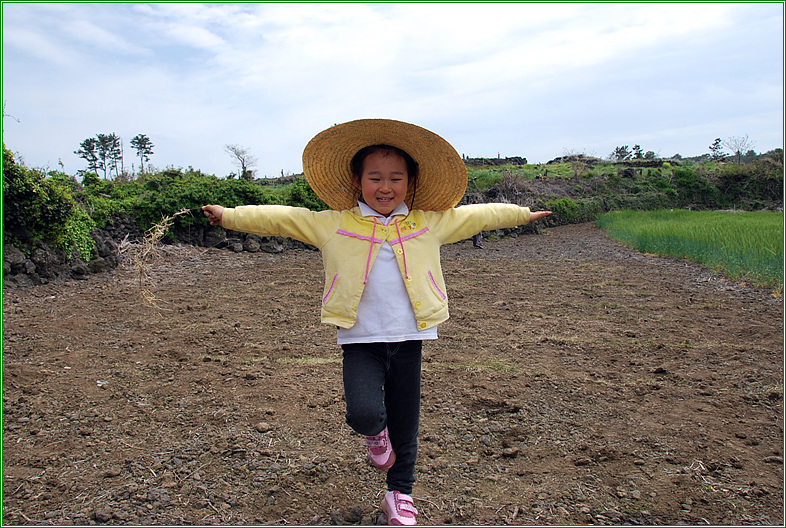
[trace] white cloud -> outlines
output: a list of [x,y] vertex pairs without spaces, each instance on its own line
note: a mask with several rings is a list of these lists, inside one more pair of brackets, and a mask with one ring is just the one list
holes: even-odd
[[65,35],[72,41],[82,42],[98,52],[105,53],[138,54],[146,54],[149,52],[144,47],[131,43],[120,37],[115,33],[101,27],[89,21],[81,19],[67,20],[62,25]]
[[765,4],[645,3],[395,3],[237,3],[67,4],[3,4],[3,97],[22,124],[6,123],[4,136],[10,147],[27,153],[28,162],[63,157],[72,171],[82,163],[70,153],[89,135],[113,131],[124,137],[145,132],[157,146],[153,165],[194,166],[223,176],[233,168],[222,147],[226,143],[246,146],[259,160],[259,174],[299,171],[302,148],[314,134],[335,123],[362,117],[388,117],[416,122],[440,133],[470,155],[522,155],[541,162],[561,154],[565,148],[588,148],[606,155],[618,142],[672,154],[702,153],[714,137],[748,134],[771,138],[759,148],[782,146],[782,76],[783,21],[780,7]]
[[50,63],[59,66],[68,66],[77,62],[77,56],[70,50],[47,36],[35,31],[23,28],[3,27],[3,36],[4,57],[20,57],[27,56],[46,63]]
[[215,52],[220,48],[224,47],[226,43],[223,39],[206,29],[198,26],[182,24],[167,24],[165,28],[165,32],[176,41],[183,44]]

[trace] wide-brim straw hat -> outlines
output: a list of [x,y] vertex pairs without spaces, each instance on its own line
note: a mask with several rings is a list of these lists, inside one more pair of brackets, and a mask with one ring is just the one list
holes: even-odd
[[415,209],[437,211],[447,210],[457,205],[464,195],[467,187],[467,169],[461,157],[447,141],[435,133],[416,125],[389,119],[361,119],[333,126],[314,137],[306,146],[303,155],[303,167],[305,176],[312,189],[333,210],[345,210],[356,206],[359,193],[353,182],[350,162],[357,152],[366,147],[374,145],[390,145],[401,149],[408,153],[419,165],[419,173],[413,206],[412,199],[413,188],[408,193],[405,203]]

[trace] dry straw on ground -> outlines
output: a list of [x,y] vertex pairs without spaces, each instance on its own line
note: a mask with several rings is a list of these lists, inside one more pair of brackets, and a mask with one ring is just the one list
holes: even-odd
[[156,284],[150,272],[152,266],[160,255],[161,241],[168,232],[177,217],[192,213],[196,209],[182,209],[172,215],[165,217],[146,231],[145,235],[140,243],[130,244],[124,239],[119,248],[119,254],[129,254],[134,269],[139,291],[140,302],[157,310],[161,310],[155,291]]

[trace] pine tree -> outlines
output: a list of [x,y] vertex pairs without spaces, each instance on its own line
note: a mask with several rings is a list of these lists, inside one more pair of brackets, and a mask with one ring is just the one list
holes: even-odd
[[719,161],[723,160],[726,156],[723,152],[724,147],[722,144],[721,138],[716,138],[713,143],[713,144],[709,146],[710,152],[710,156],[713,161]]
[[98,154],[98,141],[94,138],[88,138],[81,142],[79,150],[73,152],[81,158],[85,159],[88,165],[88,170],[92,172],[97,172],[99,168],[103,169]]
[[144,163],[149,161],[149,156],[153,154],[153,149],[154,145],[146,135],[142,134],[137,134],[130,142],[131,146],[136,150],[137,155],[140,159],[140,172],[144,172]]

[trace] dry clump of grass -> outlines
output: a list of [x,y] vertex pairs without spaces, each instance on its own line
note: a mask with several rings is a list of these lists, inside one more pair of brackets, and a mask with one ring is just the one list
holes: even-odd
[[193,209],[182,209],[172,215],[165,217],[146,231],[142,241],[137,244],[128,243],[125,239],[120,243],[119,254],[125,253],[130,255],[131,263],[135,273],[136,281],[138,285],[140,301],[144,304],[159,310],[161,309],[155,291],[155,282],[152,278],[150,272],[152,266],[160,255],[161,241],[168,232],[177,217],[192,213]]

